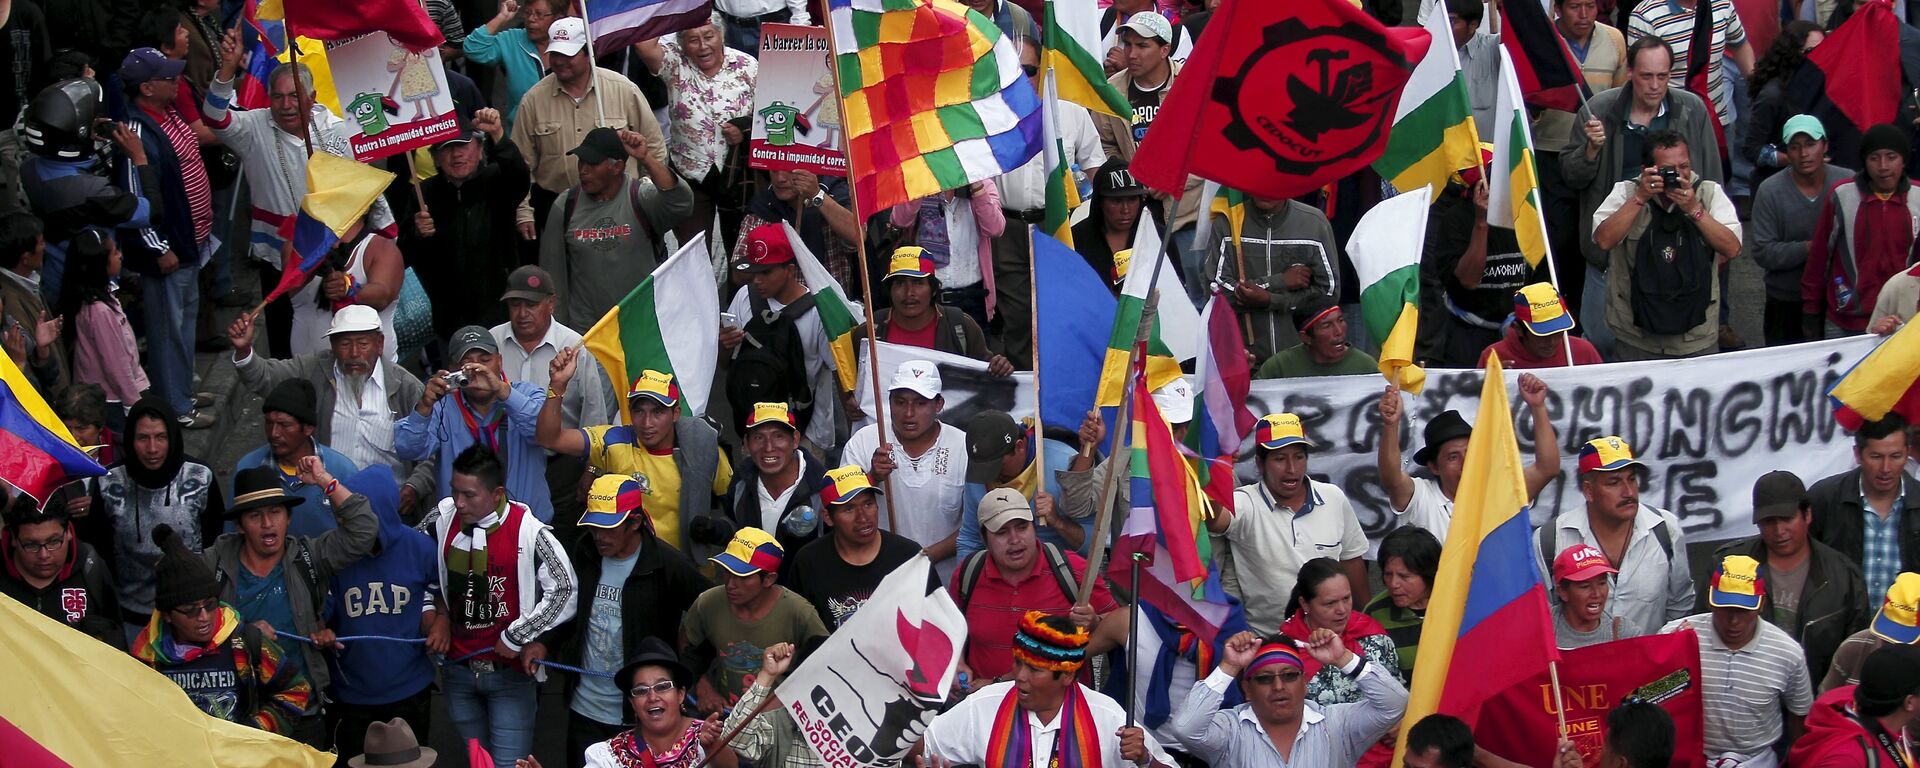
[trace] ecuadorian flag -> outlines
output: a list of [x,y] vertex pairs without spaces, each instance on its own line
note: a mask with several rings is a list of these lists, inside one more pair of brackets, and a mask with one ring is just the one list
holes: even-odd
[[[1473,726],[1482,702],[1501,691],[1543,672],[1558,656],[1546,598],[1546,583],[1532,548],[1524,475],[1507,392],[1498,359],[1489,360],[1451,523],[1425,619],[1419,657],[1403,722],[1414,722],[1434,712],[1457,716]],[[1404,728],[1392,763],[1399,764],[1406,747]]]
[[1890,413],[1898,413],[1910,422],[1920,422],[1920,375],[1920,329],[1920,323],[1908,323],[1877,346],[1836,382],[1828,392],[1835,411],[1835,419],[1845,430],[1856,431],[1867,421],[1877,421]]
[[[624,394],[641,373],[649,370],[671,374],[680,388],[683,414],[695,416],[704,414],[718,357],[719,312],[718,288],[709,259],[705,234],[693,237],[583,334],[583,344],[616,383],[616,390]],[[626,397],[618,399],[623,424],[632,424]]]
[[1384,153],[1374,163],[1374,168],[1401,193],[1430,185],[1436,192],[1444,188],[1448,177],[1456,171],[1479,164],[1478,139],[1465,82],[1451,34],[1445,7],[1441,0],[1426,0],[1428,47],[1408,81],[1399,101]]
[[1488,221],[1490,225],[1514,229],[1521,253],[1531,267],[1537,267],[1549,255],[1540,203],[1535,156],[1523,96],[1511,55],[1501,46],[1500,90],[1496,98],[1494,168],[1489,181]]
[[278,296],[298,290],[324,261],[331,250],[351,227],[362,218],[394,178],[394,174],[324,152],[315,152],[307,161],[307,193],[293,221],[290,242],[294,258],[288,260],[280,282],[263,301],[271,301]]
[[104,474],[105,470],[79,447],[67,428],[8,355],[0,354],[0,478],[44,505],[55,490],[70,481]]

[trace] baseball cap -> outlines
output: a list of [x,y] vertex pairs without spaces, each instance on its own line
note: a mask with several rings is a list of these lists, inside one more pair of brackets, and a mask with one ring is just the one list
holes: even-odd
[[1132,175],[1127,162],[1119,159],[1113,159],[1104,164],[1096,171],[1093,185],[1095,197],[1144,197],[1148,192],[1145,186]]
[[1782,141],[1790,144],[1794,136],[1803,133],[1815,140],[1823,140],[1827,137],[1823,123],[1815,116],[1808,114],[1798,114],[1788,119],[1783,126]]
[[970,483],[984,484],[997,479],[1000,461],[1013,450],[1015,444],[1025,432],[1010,415],[1003,411],[987,410],[978,413],[969,421],[965,430],[968,464],[966,480]]
[[587,28],[584,20],[577,17],[565,17],[553,20],[548,29],[549,41],[545,51],[571,57],[580,53],[587,43]]
[[1884,601],[1870,627],[1872,633],[1891,642],[1910,645],[1920,641],[1920,574],[1906,572],[1898,575],[1888,590]]
[[1263,449],[1272,450],[1300,443],[1309,449],[1316,445],[1305,436],[1302,422],[1296,414],[1290,413],[1268,414],[1261,418],[1256,427],[1256,444]]
[[442,148],[458,144],[469,143],[478,139],[481,134],[467,116],[456,111],[454,116],[457,133],[432,145],[432,149],[436,151]]
[[1173,34],[1172,26],[1166,18],[1157,12],[1149,10],[1138,12],[1128,18],[1127,22],[1121,28],[1131,30],[1143,37],[1150,38],[1157,38],[1163,42],[1171,43]]
[[750,430],[761,425],[775,423],[797,430],[796,424],[789,405],[783,402],[759,402],[754,404],[748,421],[742,430]]
[[882,281],[896,277],[928,278],[935,274],[936,266],[933,260],[924,255],[924,249],[918,246],[903,246],[895,250],[891,258],[887,272]]
[[665,406],[671,407],[677,405],[681,395],[677,382],[672,374],[651,370],[643,370],[640,376],[636,378],[627,395],[629,402],[640,397],[645,397]]
[[1526,286],[1515,293],[1514,300],[1516,317],[1530,333],[1536,336],[1545,336],[1570,330],[1575,327],[1575,320],[1568,312],[1563,299],[1551,283],[1534,283]]
[[603,126],[594,128],[587,133],[578,146],[566,153],[575,156],[582,163],[595,164],[615,159],[622,159],[626,157],[626,151],[615,129]]
[[880,490],[873,486],[867,473],[857,465],[847,465],[826,472],[826,483],[820,493],[823,506],[846,504],[862,492],[871,492],[879,496]]
[[596,478],[588,493],[585,510],[577,523],[582,526],[606,529],[616,528],[625,523],[633,512],[640,511],[645,520],[643,504],[646,489],[638,480],[629,475],[609,474]]
[[941,395],[943,382],[936,365],[930,361],[920,360],[912,360],[901,363],[896,370],[888,392],[905,389],[928,399],[933,399]]
[[154,80],[178,77],[184,70],[186,61],[171,59],[153,47],[143,47],[131,50],[125,56],[118,72],[124,84],[128,86],[135,86]]
[[467,352],[477,349],[496,355],[500,352],[498,344],[487,329],[477,325],[468,325],[457,330],[451,335],[448,345],[450,360],[459,361]]
[[1582,475],[1595,471],[1614,471],[1633,466],[1646,466],[1633,456],[1630,446],[1618,436],[1606,436],[1589,441],[1582,446],[1578,462],[1578,474]]
[[981,525],[991,532],[999,532],[1008,523],[1015,520],[1033,521],[1034,517],[1029,501],[1016,490],[1009,488],[1000,488],[987,493],[977,505],[977,517]]
[[1194,396],[1192,387],[1184,377],[1176,377],[1149,394],[1162,418],[1172,425],[1186,424],[1192,420]]
[[359,304],[351,304],[336,311],[333,316],[327,333],[329,337],[339,334],[361,332],[380,332],[382,328],[378,312],[370,306]]
[[734,575],[747,576],[762,572],[778,572],[784,557],[784,550],[773,535],[755,527],[743,527],[738,530],[723,552],[709,559]]
[[1757,480],[1753,489],[1753,522],[1757,524],[1766,519],[1793,517],[1808,500],[1806,488],[1800,479],[1792,471],[1776,470],[1765,474]]
[[768,271],[779,265],[794,262],[794,251],[781,224],[762,224],[748,233],[745,259],[736,262],[733,268],[737,271],[755,273]]
[[501,300],[519,299],[536,302],[556,294],[550,274],[537,265],[526,265],[516,269],[507,277],[507,288]]
[[1599,576],[1617,574],[1618,570],[1611,565],[1600,550],[1588,544],[1576,544],[1565,549],[1556,556],[1552,568],[1552,576],[1556,583],[1564,581],[1577,582],[1590,580]]
[[1119,285],[1123,283],[1129,271],[1134,249],[1126,248],[1113,252],[1113,268],[1110,276],[1112,284]]
[[1717,565],[1711,579],[1711,585],[1707,602],[1709,606],[1717,608],[1738,608],[1748,610],[1758,610],[1766,587],[1763,567],[1756,559],[1746,555],[1731,555],[1723,558]]

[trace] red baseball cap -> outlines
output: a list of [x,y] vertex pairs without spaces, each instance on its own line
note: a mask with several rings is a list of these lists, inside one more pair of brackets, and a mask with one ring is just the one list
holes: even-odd
[[741,272],[754,273],[769,271],[777,266],[794,262],[794,251],[782,224],[764,224],[748,232],[745,258],[735,263],[734,269]]
[[1569,547],[1558,554],[1554,561],[1552,569],[1555,582],[1569,581],[1574,582],[1586,581],[1604,575],[1618,574],[1618,570],[1611,565],[1603,553],[1598,549],[1588,544],[1578,544]]

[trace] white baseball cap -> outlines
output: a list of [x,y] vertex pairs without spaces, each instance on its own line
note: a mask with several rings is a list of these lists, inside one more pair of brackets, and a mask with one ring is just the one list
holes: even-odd
[[943,383],[937,368],[933,362],[922,360],[911,360],[898,365],[888,392],[904,389],[914,392],[927,399],[934,399],[941,395]]
[[1193,414],[1194,394],[1191,386],[1185,377],[1172,379],[1150,395],[1163,418],[1173,425],[1185,424],[1191,421]]
[[344,333],[367,332],[382,332],[382,324],[377,311],[368,305],[353,304],[336,311],[333,316],[327,335],[331,336]]
[[548,29],[549,42],[545,51],[571,57],[578,54],[587,44],[587,28],[585,22],[577,17],[563,17],[553,21]]

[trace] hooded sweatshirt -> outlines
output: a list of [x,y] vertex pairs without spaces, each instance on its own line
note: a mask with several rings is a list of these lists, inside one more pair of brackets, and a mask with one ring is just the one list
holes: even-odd
[[[163,523],[173,526],[190,548],[210,546],[220,532],[225,506],[213,469],[186,454],[183,432],[172,409],[160,397],[148,396],[137,401],[129,411],[120,445],[122,461],[110,469],[100,482],[101,510],[111,522],[113,533],[113,580],[118,586],[122,621],[144,625],[153,609],[154,569],[161,552],[149,536],[154,527]],[[167,426],[169,452],[159,468],[149,469],[142,466],[134,450],[134,426],[144,417],[157,418]]]
[[1876,735],[1867,730],[1864,719],[1855,716],[1853,699],[1856,686],[1841,686],[1819,696],[1806,719],[1805,734],[1792,745],[1786,764],[1801,768],[1889,768],[1903,764],[1884,749]]
[[211,641],[202,647],[178,643],[163,614],[155,611],[134,641],[131,654],[180,686],[197,708],[209,715],[286,736],[313,698],[311,685],[291,664],[285,663],[281,647],[239,616],[233,608],[222,603]]
[[14,535],[12,530],[0,530],[0,557],[4,558],[4,570],[0,574],[0,593],[12,598],[51,618],[61,621],[116,648],[125,649],[125,634],[121,627],[118,598],[104,560],[87,544],[78,540],[74,527],[70,522],[66,530],[66,552],[62,567],[45,587],[35,588],[26,579],[15,562],[12,546]]
[[[438,587],[437,561],[431,538],[405,525],[398,516],[399,490],[389,470],[377,466],[360,472],[342,482],[365,497],[379,521],[378,545],[371,556],[336,572],[331,582],[322,620],[340,636],[379,636],[412,639],[425,637],[421,629],[423,611],[436,604]],[[332,674],[331,698],[353,705],[374,706],[395,702],[417,694],[434,681],[434,668],[422,645],[387,642],[348,643],[329,661]]]

